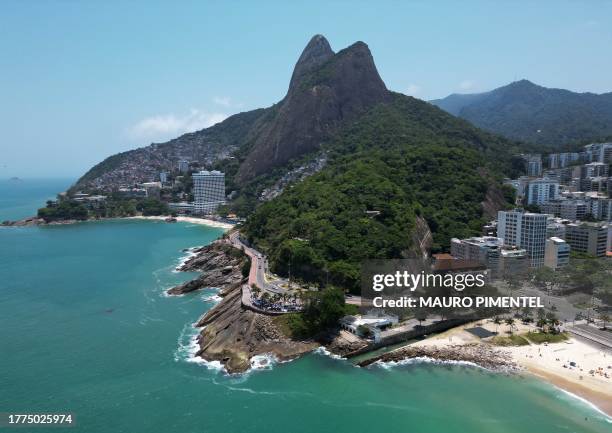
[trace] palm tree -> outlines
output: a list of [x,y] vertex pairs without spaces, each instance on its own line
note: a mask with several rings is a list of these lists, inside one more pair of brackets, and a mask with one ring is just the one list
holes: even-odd
[[538,318],[538,319],[536,323],[537,327],[539,328],[541,332],[544,332],[544,327],[546,326],[547,322],[545,318]]
[[553,331],[553,334],[556,329],[556,328],[560,323],[559,319],[557,317],[554,313],[551,312],[546,315],[546,319],[550,327]]
[[513,326],[515,321],[514,320],[512,317],[510,317],[506,319],[505,322],[509,327],[510,328],[510,332],[508,333],[512,334],[513,332]]
[[501,318],[499,316],[495,316],[493,319],[493,323],[496,324],[496,335],[498,332],[498,327],[501,323]]
[[607,328],[607,324],[610,320],[610,316],[605,312],[601,312],[599,315],[599,319],[603,322],[603,329],[606,330]]

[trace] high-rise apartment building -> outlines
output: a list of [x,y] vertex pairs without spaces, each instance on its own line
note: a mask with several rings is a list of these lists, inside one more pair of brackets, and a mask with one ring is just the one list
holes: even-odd
[[541,155],[537,154],[538,155],[525,155],[524,157],[526,165],[526,171],[528,176],[539,177],[542,173],[542,160]]
[[189,170],[189,162],[186,160],[180,160],[178,163],[178,170],[182,173],[187,173]]
[[213,213],[220,205],[225,204],[225,177],[224,173],[217,171],[201,171],[193,174],[194,213],[203,214]]
[[505,245],[520,247],[525,249],[529,256],[530,267],[535,268],[541,267],[544,263],[545,247],[547,224],[547,214],[530,213],[518,210],[512,211],[498,211],[498,237],[502,238]]
[[566,266],[569,264],[570,251],[571,249],[569,244],[561,238],[556,237],[552,237],[546,240],[545,255],[544,265],[550,268],[555,269]]
[[528,205],[541,205],[550,201],[558,198],[559,194],[559,183],[557,180],[547,179],[536,179],[531,181],[530,181],[527,187],[527,192],[526,197]]
[[609,226],[605,223],[573,223],[566,226],[566,241],[574,251],[586,253],[594,256],[601,257],[605,256],[608,242],[608,234]]

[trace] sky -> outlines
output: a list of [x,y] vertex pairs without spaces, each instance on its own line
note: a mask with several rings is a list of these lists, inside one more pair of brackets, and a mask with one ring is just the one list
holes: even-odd
[[335,52],[360,39],[369,45],[381,76],[389,89],[427,100],[458,93],[482,92],[525,78],[544,86],[599,93],[612,91],[612,1],[595,1],[320,1],[294,2],[282,1],[201,1],[193,2],[2,0],[0,4],[0,177],[77,177],[111,154],[170,139],[211,125],[232,114],[273,104],[285,96],[293,66],[307,42],[315,34],[325,34]]

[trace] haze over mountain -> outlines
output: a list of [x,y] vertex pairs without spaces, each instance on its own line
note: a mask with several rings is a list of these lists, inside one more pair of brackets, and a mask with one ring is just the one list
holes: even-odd
[[597,94],[591,93],[577,93],[566,90],[542,87],[527,80],[521,80],[488,92],[476,94],[452,94],[445,98],[431,101],[431,103],[484,129],[501,134],[509,138],[555,147],[573,144],[587,140],[597,140],[612,136],[612,93]]

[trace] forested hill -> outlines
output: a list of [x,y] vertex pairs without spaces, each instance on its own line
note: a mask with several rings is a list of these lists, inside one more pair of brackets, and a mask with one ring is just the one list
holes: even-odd
[[485,93],[475,94],[456,94],[430,102],[454,115],[461,117],[486,130],[501,134],[512,139],[525,141],[556,148],[591,140],[595,141],[612,136],[612,93],[599,94],[589,93],[577,93],[566,90],[542,87],[527,80],[521,80]]
[[409,255],[414,248],[414,233],[417,216],[422,216],[433,233],[432,251],[448,250],[450,237],[464,237],[480,233],[485,217],[482,204],[493,190],[503,197],[497,203],[498,208],[505,206],[512,193],[499,185],[502,172],[509,172],[514,148],[512,144],[501,138],[481,131],[462,120],[449,115],[425,102],[399,94],[393,94],[390,102],[379,104],[344,130],[327,145],[330,161],[323,170],[284,192],[280,197],[262,205],[249,217],[244,230],[250,239],[270,254],[273,271],[286,275],[291,265],[291,275],[311,281],[326,281],[355,291],[358,286],[360,261],[367,258],[397,258]]

